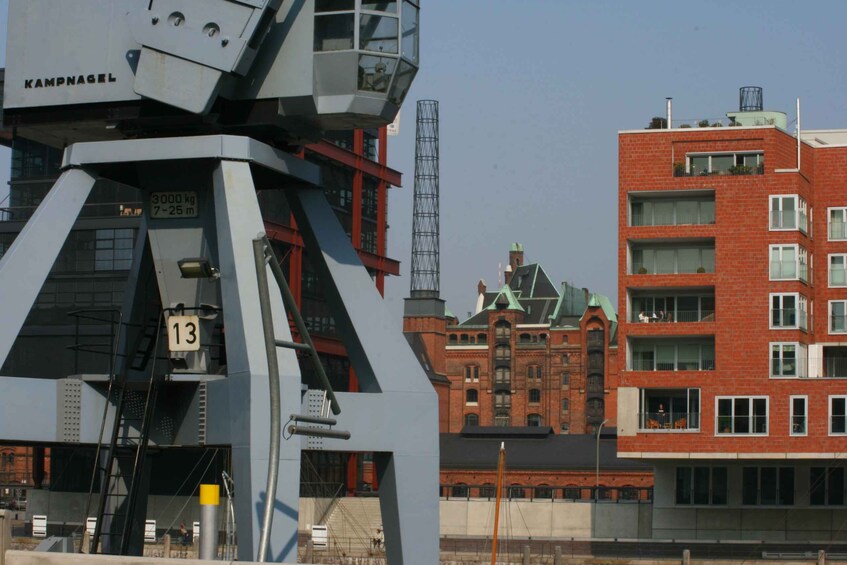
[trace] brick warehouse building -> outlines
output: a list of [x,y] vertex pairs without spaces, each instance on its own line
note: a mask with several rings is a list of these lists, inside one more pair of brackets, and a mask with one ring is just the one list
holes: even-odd
[[625,131],[619,133],[619,325],[618,456],[651,463],[656,473],[652,532],[655,538],[799,540],[844,540],[845,474],[843,460],[847,434],[847,330],[845,326],[847,235],[847,130],[801,132],[802,143],[786,132],[786,115],[759,109],[726,114],[735,127]]
[[[539,263],[525,264],[523,246],[512,244],[503,287],[489,292],[484,282],[479,281],[476,311],[461,323],[437,298],[407,299],[404,332],[438,392],[441,439],[441,479],[443,496],[487,497],[488,487],[496,482],[497,451],[504,440],[508,456],[510,493],[521,497],[593,499],[598,455],[602,497],[648,499],[653,480],[648,465],[616,459],[614,434],[617,340],[617,317],[610,299],[567,284],[555,285]],[[598,442],[593,435],[603,422],[605,432]],[[437,306],[443,316],[431,315]]]

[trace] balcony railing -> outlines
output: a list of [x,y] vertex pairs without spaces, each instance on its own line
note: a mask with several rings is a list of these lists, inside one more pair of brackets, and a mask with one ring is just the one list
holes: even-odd
[[768,416],[765,414],[755,414],[753,415],[735,415],[734,417],[729,415],[716,415],[716,434],[766,434],[768,430]]
[[691,225],[707,225],[715,223],[715,218],[714,211],[710,212],[704,212],[687,214],[685,213],[676,213],[671,217],[654,214],[647,214],[636,212],[632,212],[631,217],[631,226],[637,227],[642,226],[668,226]]
[[841,267],[836,268],[830,268],[829,273],[829,286],[847,286],[847,268]]
[[674,361],[657,361],[653,359],[644,359],[634,358],[631,362],[631,371],[710,371],[715,370],[715,363],[714,359],[687,360],[687,361],[680,360]]
[[843,315],[829,315],[829,329],[830,333],[847,333],[847,316]]
[[843,222],[829,222],[828,227],[828,236],[829,240],[842,240],[847,239],[847,223]]
[[820,365],[821,367],[821,377],[826,378],[847,378],[847,357],[830,357],[824,356]]
[[808,281],[808,269],[807,265],[803,263],[799,264],[793,261],[771,261],[770,266],[770,278],[773,280],[795,280]]
[[657,313],[635,312],[632,313],[632,323],[643,323],[676,322],[681,323],[704,322],[713,322],[715,319],[714,311],[704,310],[678,310],[674,312]]
[[793,308],[787,308],[783,309],[771,309],[771,328],[797,328],[807,330],[807,312],[804,310],[800,310]]
[[[618,487],[592,487],[573,485],[543,485],[537,486],[511,485],[503,489],[502,495],[504,498],[533,500],[537,501],[546,500],[560,500],[590,502],[597,500],[602,501],[625,503],[651,502],[653,498],[653,488],[628,486]],[[472,484],[440,484],[440,497],[452,500],[484,499],[493,500],[496,496],[496,486],[489,484],[482,485]]]
[[639,430],[645,430],[650,431],[654,430],[675,431],[684,431],[699,430],[700,426],[700,414],[696,412],[643,412],[639,413]]
[[796,359],[777,359],[771,358],[771,377],[807,377],[806,364]]
[[795,210],[781,211],[773,210],[770,212],[771,218],[770,229],[781,229],[785,230],[798,229],[804,232],[808,232],[808,222],[807,215],[803,211]]
[[741,165],[736,165],[724,170],[697,170],[693,167],[687,172],[684,167],[674,167],[674,177],[695,177],[702,176],[725,175],[739,176],[748,175],[760,175],[764,174],[764,163],[755,166]]
[[[84,205],[78,217],[81,218],[102,218],[125,217],[136,217],[141,216],[143,210],[141,202],[113,202],[111,203],[97,203]],[[0,208],[0,221],[25,221],[31,218],[39,206],[24,206],[16,207]]]

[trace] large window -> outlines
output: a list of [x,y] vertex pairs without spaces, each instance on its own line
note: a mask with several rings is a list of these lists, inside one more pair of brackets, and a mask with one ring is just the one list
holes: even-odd
[[717,408],[716,425],[716,434],[720,435],[729,434],[768,434],[768,397],[716,397]]
[[464,420],[464,424],[467,426],[479,426],[479,414],[470,413],[465,415]]
[[797,293],[774,293],[770,295],[771,303],[771,321],[770,325],[771,329],[807,329],[807,301],[806,297]]
[[527,416],[527,426],[532,427],[538,427],[542,425],[542,417],[538,414],[534,413]]
[[507,391],[497,391],[494,396],[495,396],[495,409],[508,409],[511,405],[511,394]]
[[742,504],[747,505],[794,505],[794,467],[744,467],[742,471]]
[[799,230],[805,233],[808,233],[808,215],[807,204],[805,200],[797,195],[776,195],[770,197],[770,230]]
[[495,324],[495,335],[496,339],[509,339],[511,335],[511,326],[508,322],[504,321],[500,321]]
[[689,225],[715,224],[715,203],[714,194],[706,196],[678,197],[639,197],[633,196],[630,205],[630,214],[631,226]]
[[810,481],[809,488],[811,505],[845,505],[845,470],[843,466],[836,467],[812,467],[810,470]]
[[715,273],[715,255],[714,242],[700,244],[654,245],[644,245],[632,248],[632,274],[676,274]]
[[796,244],[790,244],[786,245],[770,245],[770,280],[795,280],[808,281],[808,253],[806,249]]
[[807,435],[808,398],[805,396],[790,396],[790,435],[801,436]]
[[466,405],[478,405],[478,389],[468,389],[466,392]]
[[505,345],[499,345],[495,347],[495,359],[499,361],[507,361],[511,360],[511,350],[509,346]]
[[474,382],[479,380],[479,366],[475,365],[470,365],[465,367],[464,371],[465,377],[465,382]]
[[834,300],[829,302],[829,333],[837,334],[840,333],[847,333],[847,317],[847,300]]
[[799,343],[771,343],[771,377],[775,378],[782,377],[803,377],[807,376],[806,365],[807,367],[807,345]]
[[319,52],[343,50],[352,50],[354,45],[354,33],[355,25],[354,0],[316,0],[315,8],[314,51]]
[[541,402],[541,390],[535,388],[529,390],[528,397],[528,401],[533,404],[537,404]]
[[694,176],[705,175],[740,175],[763,174],[764,156],[762,152],[729,152],[725,153],[701,154],[687,154],[685,174]]
[[715,353],[714,342],[667,340],[633,340],[631,348],[631,370],[640,371],[702,371],[715,369]]
[[842,435],[847,434],[847,396],[829,396],[829,435]]
[[847,207],[841,207],[839,208],[830,208],[829,211],[828,238],[831,241],[847,239]]
[[847,254],[829,254],[829,287],[838,287],[847,286]]
[[497,367],[495,370],[494,380],[495,384],[503,384],[507,385],[510,384],[510,376],[511,372],[510,368],[506,367]]
[[727,467],[676,467],[676,495],[675,500],[677,505],[727,505]]

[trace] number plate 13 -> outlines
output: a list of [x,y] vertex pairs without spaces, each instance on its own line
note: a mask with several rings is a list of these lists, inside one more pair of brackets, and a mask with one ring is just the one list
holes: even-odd
[[200,337],[199,316],[170,316],[168,320],[168,332],[169,350],[173,352],[196,351],[200,349]]

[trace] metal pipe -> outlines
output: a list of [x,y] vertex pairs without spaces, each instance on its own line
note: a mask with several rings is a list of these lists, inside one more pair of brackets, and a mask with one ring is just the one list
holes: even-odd
[[672,97],[666,97],[666,113],[667,129],[672,129]]
[[280,340],[276,340],[275,343],[276,346],[290,349],[308,351],[310,350],[309,346],[303,343],[292,342]]
[[281,406],[278,363],[270,299],[268,287],[266,251],[267,238],[261,237],[253,240],[253,250],[256,269],[261,318],[267,358],[270,399],[270,437],[268,471],[265,507],[264,507],[257,558],[258,562],[265,562],[271,531],[274,505],[276,498],[280,448],[281,424]]
[[796,128],[797,154],[797,168],[798,172],[800,171],[801,161],[801,133],[800,110],[800,99],[799,96],[796,100],[796,113],[797,117]]
[[218,511],[220,499],[220,489],[218,484],[200,484],[200,504],[201,508],[200,517],[200,528],[199,559],[204,560],[214,560],[217,556],[218,528]]
[[300,435],[316,437],[323,437],[337,439],[348,440],[351,436],[350,431],[340,430],[336,430],[321,428],[317,428],[306,426],[300,426],[290,425],[287,429],[289,434],[296,435]]
[[330,425],[331,426],[336,425],[337,423],[336,419],[305,415],[295,414],[291,414],[290,419],[295,422],[302,422],[314,424]]
[[274,254],[267,236],[263,236],[263,240],[266,246],[267,253],[270,258],[271,271],[281,291],[286,310],[290,313],[303,342],[309,348],[316,376],[326,392],[330,401],[332,413],[336,415],[340,414],[340,407],[319,358],[304,321],[298,309],[293,295],[288,285],[281,267]]

